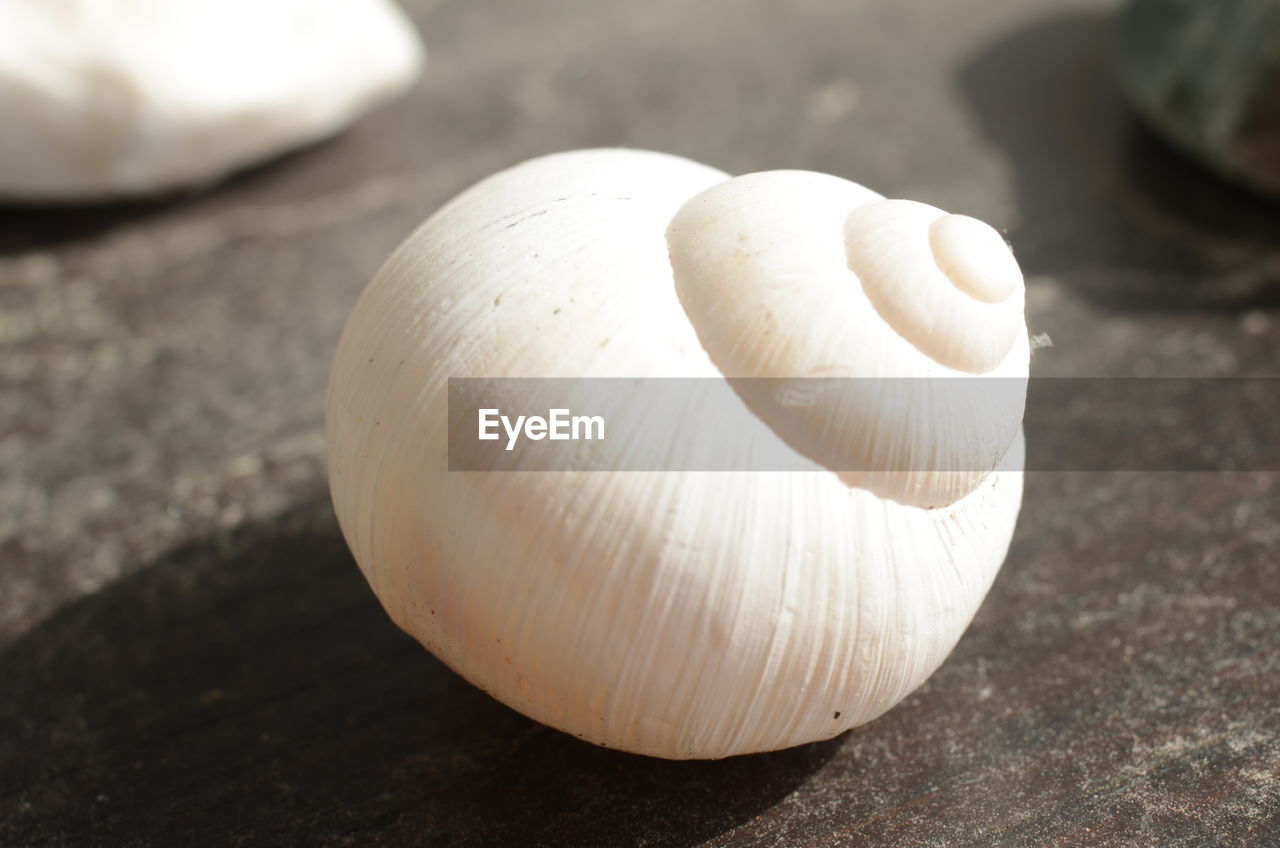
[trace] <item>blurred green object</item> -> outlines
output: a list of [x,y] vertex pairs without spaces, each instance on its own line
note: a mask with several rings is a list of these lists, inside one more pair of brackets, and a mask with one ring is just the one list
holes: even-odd
[[1280,0],[1129,0],[1118,19],[1118,73],[1123,90],[1144,120],[1160,135],[1221,174],[1274,197],[1280,197]]

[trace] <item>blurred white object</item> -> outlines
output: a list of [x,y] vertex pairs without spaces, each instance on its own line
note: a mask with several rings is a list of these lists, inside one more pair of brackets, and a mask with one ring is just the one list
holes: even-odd
[[405,91],[418,77],[425,53],[411,24],[389,0],[0,0],[0,197],[30,200],[86,200],[151,193],[212,182],[243,166],[336,133],[369,108]]

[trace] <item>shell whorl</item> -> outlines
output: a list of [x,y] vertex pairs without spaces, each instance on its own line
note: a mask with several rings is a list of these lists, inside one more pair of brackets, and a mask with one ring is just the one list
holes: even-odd
[[898,333],[941,365],[978,375],[992,371],[1007,356],[1023,326],[1022,273],[999,233],[984,223],[964,215],[950,215],[929,205],[907,200],[887,200],[865,205],[851,211],[844,222],[844,237],[849,269],[857,276],[865,293],[880,314]]
[[[741,176],[714,185],[689,200],[673,218],[666,232],[678,296],[707,353],[756,413],[795,450],[837,472],[845,482],[914,506],[943,507],[970,492],[1003,460],[1021,425],[1028,355],[1021,272],[1001,237],[984,223],[911,201],[887,200],[865,188],[834,176],[798,171],[775,171]],[[988,378],[980,384],[961,381],[978,376]],[[811,397],[800,406],[787,399]]]

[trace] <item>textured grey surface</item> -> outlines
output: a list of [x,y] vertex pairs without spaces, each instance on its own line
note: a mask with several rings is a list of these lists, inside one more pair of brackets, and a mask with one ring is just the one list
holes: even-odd
[[519,3],[410,3],[432,52],[423,86],[343,136],[193,196],[121,208],[0,209],[0,845],[451,844],[572,845],[1280,845],[1280,477],[1274,474],[1040,474],[1029,477],[1023,517],[1006,567],[958,651],[925,687],[884,718],[823,745],[718,763],[665,763],[591,748],[503,709],[449,673],[388,624],[346,553],[325,501],[321,415],[327,366],[346,312],[383,257],[429,212],[478,177],[541,152],[614,143],[668,150],[738,172],[778,167],[814,168],[985,219],[1006,230],[1029,277],[1029,326],[1054,340],[1033,362],[1041,375],[1265,375],[1280,372],[1280,211],[1217,184],[1143,136],[1123,110],[1106,73],[1109,3],[1043,1]]

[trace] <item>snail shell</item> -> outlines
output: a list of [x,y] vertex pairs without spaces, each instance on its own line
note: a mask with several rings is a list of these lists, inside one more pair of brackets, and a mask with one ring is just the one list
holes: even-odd
[[413,27],[392,0],[5,0],[0,3],[0,196],[37,201],[69,201],[149,194],[210,183],[239,168],[336,133],[373,106],[405,91],[418,78],[425,55]]
[[[972,617],[1004,558],[1021,502],[1021,400],[968,411],[944,428],[920,424],[936,386],[970,379],[1026,377],[1028,360],[1020,273],[1002,239],[985,225],[920,204],[890,200],[836,177],[790,170],[737,177],[671,155],[601,149],[542,157],[494,175],[443,206],[396,251],[363,294],[345,328],[333,366],[326,413],[331,491],[343,532],[364,574],[394,621],[469,681],[532,718],[601,745],[667,758],[711,758],[786,747],[832,736],[884,713],[941,664]],[[630,377],[921,378],[918,388],[853,409],[846,398],[798,412],[770,397],[752,399],[763,439],[782,440],[832,472],[448,472],[448,377]],[[904,473],[904,458],[924,456],[932,463]]]

